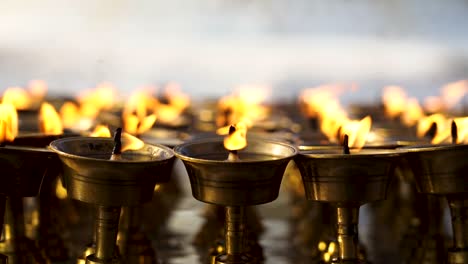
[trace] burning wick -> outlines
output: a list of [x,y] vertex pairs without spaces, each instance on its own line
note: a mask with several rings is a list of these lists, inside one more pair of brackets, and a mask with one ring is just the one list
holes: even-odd
[[[240,159],[238,155],[238,151],[236,150],[229,150],[229,155],[227,160],[233,162],[240,161]],[[231,125],[229,129],[229,136],[230,136],[236,131],[236,127],[232,125]]]
[[114,148],[112,152],[112,156],[111,156],[110,160],[122,160],[122,155],[121,157],[122,149],[122,144],[121,140],[122,128],[117,128],[114,135]]
[[346,154],[350,154],[350,151],[348,143],[349,139],[348,135],[346,133],[343,138],[343,153]]
[[453,119],[451,125],[451,130],[452,144],[457,144],[458,138],[457,126],[455,121]]

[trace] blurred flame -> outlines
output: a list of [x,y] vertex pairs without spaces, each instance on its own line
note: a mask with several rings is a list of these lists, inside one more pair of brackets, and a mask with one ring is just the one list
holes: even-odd
[[367,139],[367,135],[369,134],[372,124],[372,120],[370,116],[367,116],[360,120],[351,120],[343,124],[340,131],[340,138],[344,137],[344,135],[348,135],[348,145],[353,148],[357,149],[361,149],[365,144]]
[[47,93],[48,88],[46,82],[42,80],[33,80],[29,82],[28,86],[28,90],[32,98],[36,101],[40,101],[44,99]]
[[152,97],[152,91],[150,87],[146,89],[140,90],[133,93],[127,101],[124,108],[123,113],[123,117],[124,131],[134,135],[139,135],[151,129],[156,121],[157,117],[155,114],[147,115],[148,111],[152,111],[158,103],[156,99]]
[[440,97],[434,96],[429,96],[424,99],[424,104],[423,102],[424,109],[430,113],[442,112],[443,111],[445,107],[443,102]]
[[181,88],[179,84],[172,82],[168,84],[167,84],[165,88],[164,95],[167,99],[170,105],[172,106],[179,111],[179,113],[185,110],[190,104],[190,98],[188,95],[181,91]]
[[438,113],[428,116],[424,117],[419,120],[417,126],[417,136],[420,138],[424,137],[426,134],[431,128],[433,123],[435,123],[437,127],[437,131],[441,131],[446,129],[450,125],[449,120],[447,117],[442,114]]
[[80,104],[80,114],[85,117],[92,118],[97,117],[100,111],[104,110],[108,110],[112,108],[116,102],[117,93],[115,87],[108,83],[104,83],[99,85],[94,89],[85,91],[80,94],[77,99]]
[[437,125],[437,131],[435,137],[431,141],[432,144],[452,143],[452,136],[451,125],[452,121],[455,122],[457,129],[457,139],[456,144],[464,144],[468,143],[468,117],[456,117],[458,118],[449,119],[447,118],[438,122]]
[[457,127],[457,144],[467,144],[468,142],[468,117],[458,117],[460,118],[455,118],[452,120],[456,123]]
[[310,88],[303,91],[302,92],[299,99],[303,112],[310,117],[317,117],[319,120],[320,130],[332,143],[342,139],[342,138],[346,133],[349,137],[349,146],[355,148],[359,149],[363,147],[369,134],[372,122],[372,121],[369,115],[361,120],[354,120],[349,118],[345,110],[340,103],[338,96],[340,94],[347,90],[352,90],[357,88],[354,86],[350,86],[351,88],[347,86],[338,84],[331,84],[327,85],[323,85],[315,88]]
[[[234,125],[229,126],[226,134],[226,128],[221,128],[217,130],[217,133],[223,135],[227,135],[224,139],[224,147],[228,150],[240,150],[246,147],[247,145],[247,141],[246,137],[247,131],[247,127],[245,123],[241,122]],[[230,128],[233,127],[234,129]]]
[[92,137],[111,137],[111,133],[108,127],[104,125],[97,125],[93,131],[90,135]]
[[169,124],[178,118],[179,118],[182,112],[181,110],[171,105],[165,104],[158,104],[158,105],[154,110],[160,122],[165,124]]
[[55,109],[52,105],[46,102],[44,102],[41,106],[39,114],[40,130],[43,133],[47,134],[58,135],[63,134],[63,128],[61,119],[59,115]]
[[417,124],[418,120],[424,117],[425,115],[423,110],[416,98],[409,98],[405,107],[405,111],[402,114],[401,118],[403,123],[407,126],[412,126],[416,124]]
[[267,118],[270,111],[268,107],[261,105],[263,103],[270,93],[269,87],[249,85],[244,85],[238,87],[234,93],[230,95],[221,98],[218,103],[218,114],[216,120],[217,127],[220,127],[241,122],[244,120],[249,120],[252,122],[263,120]]
[[72,102],[68,101],[61,106],[61,107],[59,111],[63,125],[66,128],[70,128],[74,126],[79,122],[81,118],[80,114],[80,110],[79,106]]
[[29,109],[32,105],[32,100],[28,92],[25,90],[19,87],[10,87],[4,92],[2,100],[2,103],[7,104],[12,104],[16,109],[20,110],[24,110]]
[[440,96],[438,97],[432,96],[425,99],[424,105],[425,109],[431,112],[441,112],[449,110],[456,106],[465,95],[468,91],[468,80],[461,80],[455,82],[449,83],[445,85],[441,88]]
[[355,85],[331,84],[327,84],[316,87],[304,89],[301,93],[299,97],[299,102],[303,112],[309,117],[320,117],[328,114],[334,111],[338,111],[342,114],[346,115],[345,111],[342,108],[339,101],[338,96],[348,90],[353,91],[357,89]]
[[419,119],[425,116],[424,111],[417,99],[412,97],[408,97],[406,93],[402,87],[398,86],[387,86],[383,88],[382,100],[384,105],[385,111],[386,116],[393,118],[400,116],[402,123],[407,126],[413,126],[417,123]]
[[388,117],[393,118],[397,117],[405,111],[407,98],[406,92],[404,91],[402,87],[396,86],[387,86],[383,88],[382,100],[385,108],[385,113]]
[[144,147],[144,142],[136,137],[124,132],[123,134],[122,132],[122,146],[121,150],[122,152],[130,150],[138,150]]
[[1,105],[0,103],[0,142],[10,141],[10,142],[14,140],[18,133],[18,115],[14,106],[15,105],[2,103]]
[[47,85],[44,81],[40,80],[33,80],[28,84],[28,89],[24,89],[20,87],[11,87],[7,88],[3,95],[2,103],[12,104],[16,109],[21,110],[25,110],[30,109],[34,106],[38,105],[42,101],[46,95],[47,91]]

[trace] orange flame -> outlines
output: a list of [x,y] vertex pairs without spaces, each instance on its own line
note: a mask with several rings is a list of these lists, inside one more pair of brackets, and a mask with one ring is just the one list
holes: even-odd
[[348,87],[343,85],[324,85],[317,87],[304,90],[300,96],[300,103],[305,114],[311,117],[319,117],[320,129],[325,136],[332,142],[335,142],[342,139],[345,134],[348,134],[349,140],[348,142],[350,147],[357,148],[362,148],[366,141],[367,135],[370,131],[372,121],[369,115],[361,120],[353,120],[349,118],[345,110],[339,102],[338,95],[349,89],[350,90],[356,90],[355,86]]
[[151,129],[156,121],[157,116],[154,114],[147,115],[148,110],[152,109],[158,103],[156,99],[151,96],[151,90],[141,90],[135,92],[131,95],[124,108],[122,119],[123,117],[124,130],[129,133],[135,135],[139,135]]
[[63,128],[61,120],[59,115],[55,109],[52,105],[46,102],[41,105],[39,116],[40,128],[40,132],[47,134],[58,135],[63,134]]
[[320,117],[325,116],[332,112],[339,111],[341,115],[346,113],[342,108],[339,101],[338,96],[348,90],[354,90],[357,88],[354,86],[347,86],[340,84],[326,84],[313,88],[309,88],[302,91],[299,97],[299,102],[305,115],[309,117]]
[[144,142],[136,137],[131,135],[127,133],[122,133],[122,146],[121,150],[122,152],[130,150],[138,150],[143,148],[145,144]]
[[10,104],[14,106],[16,109],[20,110],[24,110],[29,109],[32,105],[32,101],[30,96],[27,91],[19,87],[10,87],[4,92],[2,100],[2,103],[6,104]]
[[111,137],[111,133],[108,127],[104,125],[97,125],[93,131],[90,135],[92,137]]
[[216,121],[217,127],[225,126],[228,124],[238,123],[244,120],[249,120],[252,122],[263,120],[267,118],[270,111],[268,107],[261,105],[267,97],[269,93],[269,88],[264,86],[245,85],[237,88],[237,90],[232,94],[221,98],[218,104],[218,115]]
[[408,126],[412,126],[417,124],[418,120],[424,117],[425,115],[423,110],[416,98],[409,98],[405,107],[405,111],[402,114],[401,118],[404,125]]
[[15,105],[2,103],[1,105],[0,103],[0,142],[10,141],[8,142],[10,142],[14,140],[18,133],[18,115],[14,106]]
[[234,125],[229,126],[227,133],[225,128],[218,129],[218,134],[228,135],[224,138],[224,147],[228,150],[234,151],[235,150],[240,150],[246,147],[247,145],[247,141],[246,137],[247,131],[247,126],[243,123],[242,122]]
[[179,113],[185,110],[190,104],[190,97],[185,93],[181,91],[181,88],[179,84],[172,82],[166,85],[164,95],[167,99],[169,103],[169,105],[173,106],[175,109],[179,110]]
[[432,144],[452,143],[452,126],[451,128],[452,121],[455,122],[457,129],[457,137],[456,144],[464,144],[468,143],[468,117],[458,117],[451,119],[446,119],[437,124],[437,131],[435,137],[431,141]]
[[[450,126],[450,122],[448,118],[442,114],[436,113],[438,114],[433,114],[429,116],[427,116],[423,118],[418,121],[417,130],[417,136],[420,138],[424,137],[431,127],[433,123],[435,123],[437,127],[437,131],[441,131],[445,130]],[[438,140],[440,139],[435,139]]]
[[110,84],[105,83],[99,85],[94,89],[85,91],[79,95],[77,99],[80,104],[80,114],[85,117],[94,118],[98,115],[101,110],[107,110],[111,109],[114,105],[116,101],[116,89]]
[[397,117],[405,111],[407,102],[407,96],[405,92],[402,87],[396,86],[386,86],[383,90],[382,99],[385,109],[385,113],[388,117],[393,118]]
[[70,128],[76,125],[79,121],[81,119],[79,106],[72,102],[66,101],[61,107],[59,111],[63,125],[66,128]]
[[453,120],[457,126],[457,144],[467,144],[468,142],[468,117],[461,117],[457,118],[454,118]]
[[367,116],[360,120],[351,120],[343,124],[340,131],[340,137],[341,139],[344,135],[348,135],[348,145],[353,148],[357,149],[361,149],[366,144],[367,136],[371,130],[372,120],[370,116]]

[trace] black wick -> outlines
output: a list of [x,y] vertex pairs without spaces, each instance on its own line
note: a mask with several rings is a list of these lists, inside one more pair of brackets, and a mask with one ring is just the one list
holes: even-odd
[[350,154],[350,151],[348,143],[349,139],[348,135],[346,133],[343,138],[343,153],[346,154]]
[[114,139],[114,148],[112,154],[121,154],[122,145],[121,138],[122,128],[118,128],[115,130]]

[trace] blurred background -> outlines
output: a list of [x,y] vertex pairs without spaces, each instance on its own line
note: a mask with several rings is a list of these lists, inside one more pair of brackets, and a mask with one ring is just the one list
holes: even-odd
[[129,91],[144,85],[175,81],[182,85],[182,89],[198,98],[224,95],[237,85],[250,83],[271,85],[274,99],[295,99],[301,89],[329,82],[354,82],[360,88],[357,93],[348,94],[344,101],[373,101],[380,97],[381,87],[391,84],[402,85],[411,96],[421,97],[436,94],[443,84],[468,77],[468,1],[408,0],[373,1],[369,0],[301,0],[291,1],[269,0],[265,1],[231,0],[173,0],[169,1],[151,0],[130,1],[126,0],[74,1],[52,0],[33,1],[23,0],[2,0],[0,4],[0,89],[16,85],[25,85],[30,79],[44,79],[49,85],[49,93],[74,94],[77,90],[92,87],[103,81],[113,82],[121,91]]

